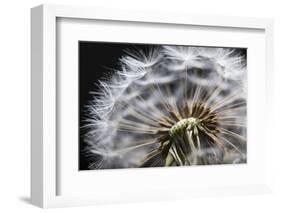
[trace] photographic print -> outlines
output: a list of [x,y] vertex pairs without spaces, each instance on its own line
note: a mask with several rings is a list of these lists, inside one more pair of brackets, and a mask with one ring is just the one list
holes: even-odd
[[227,164],[239,164],[247,162],[247,49],[230,47],[210,47],[175,45],[114,43],[105,42],[79,41],[79,166],[80,170],[112,169],[154,167],[187,166]]

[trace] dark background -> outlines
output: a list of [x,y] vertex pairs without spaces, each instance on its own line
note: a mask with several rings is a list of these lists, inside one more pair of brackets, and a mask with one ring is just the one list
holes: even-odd
[[[97,90],[97,84],[100,79],[110,76],[113,71],[112,69],[120,69],[119,58],[124,54],[124,50],[129,49],[141,49],[145,51],[152,45],[139,44],[135,44],[99,42],[79,41],[79,106],[79,127],[83,126],[83,108],[87,103],[93,99],[93,96],[88,92],[92,91]],[[79,128],[79,170],[86,170],[89,163],[88,159],[82,154],[81,154],[84,150],[86,143],[83,142],[83,129]]]
[[[88,170],[89,159],[83,154],[82,154],[85,149],[86,145],[83,141],[83,135],[85,130],[81,129],[80,127],[83,126],[83,116],[84,111],[83,108],[87,103],[93,99],[93,95],[90,94],[90,91],[94,91],[98,89],[97,85],[98,81],[106,77],[111,76],[113,69],[120,69],[119,58],[124,54],[124,50],[128,49],[139,50],[146,52],[152,47],[158,45],[148,44],[141,44],[123,43],[101,42],[83,41],[79,41],[78,45],[79,45],[79,106],[79,171],[80,170]],[[246,49],[238,48],[236,49],[246,56]]]

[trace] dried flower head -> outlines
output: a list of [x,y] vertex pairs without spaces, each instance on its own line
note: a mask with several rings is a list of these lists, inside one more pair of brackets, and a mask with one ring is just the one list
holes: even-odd
[[94,99],[87,106],[83,128],[88,129],[83,139],[88,145],[85,154],[90,160],[89,169],[111,168],[148,167],[241,163],[246,162],[246,97],[245,92],[246,66],[245,57],[238,49],[220,48],[212,48],[173,46],[165,46],[151,49],[146,53],[142,51],[126,51],[124,56],[120,59],[121,69],[112,74],[110,78],[99,82],[99,90],[94,92]]

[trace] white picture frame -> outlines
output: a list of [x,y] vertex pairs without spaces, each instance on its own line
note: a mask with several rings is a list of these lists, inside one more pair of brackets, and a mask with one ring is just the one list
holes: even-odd
[[[273,107],[273,101],[270,92],[273,87],[272,83],[273,75],[273,21],[269,19],[246,18],[236,17],[223,17],[195,15],[152,12],[146,11],[133,11],[67,6],[42,5],[31,9],[31,39],[32,43],[31,48],[32,64],[31,62],[32,84],[32,116],[31,120],[32,126],[31,157],[31,200],[33,204],[43,208],[82,205],[88,205],[100,203],[129,202],[136,202],[146,200],[151,200],[174,199],[192,197],[196,196],[246,194],[269,192],[271,187],[270,156],[270,144],[272,140],[269,130],[269,125],[271,117],[271,110],[268,111],[262,121],[268,130],[261,133],[265,137],[265,141],[262,147],[265,151],[261,151],[264,161],[264,165],[259,172],[264,174],[263,178],[259,179],[251,184],[245,181],[245,183],[241,182],[231,185],[223,183],[216,186],[205,187],[200,187],[198,183],[194,183],[194,188],[184,188],[180,190],[170,184],[166,193],[174,194],[175,190],[178,193],[174,196],[168,195],[163,195],[163,191],[152,188],[149,196],[142,193],[138,194],[134,194],[132,190],[126,189],[121,195],[115,192],[107,191],[107,195],[83,195],[83,192],[78,195],[70,195],[58,194],[58,184],[61,184],[58,178],[61,168],[58,164],[59,155],[57,142],[59,133],[57,128],[58,114],[57,110],[59,97],[57,94],[60,82],[57,77],[57,51],[58,21],[60,18],[72,20],[74,19],[87,20],[111,21],[139,23],[152,23],[156,26],[161,25],[168,27],[177,26],[197,26],[205,28],[234,30],[256,30],[262,32],[263,36],[262,39],[264,47],[264,68],[262,72],[266,78],[264,80],[265,87],[260,90],[264,93],[264,102],[269,109]],[[150,169],[141,175],[158,174]],[[172,171],[180,174],[184,169],[179,170],[177,169]],[[119,173],[125,172],[120,170]]]

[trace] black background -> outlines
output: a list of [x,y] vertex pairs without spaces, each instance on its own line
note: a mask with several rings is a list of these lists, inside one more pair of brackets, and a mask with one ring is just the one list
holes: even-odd
[[79,42],[79,103],[79,149],[79,170],[87,170],[88,164],[89,164],[88,160],[82,153],[85,147],[86,143],[83,142],[83,129],[80,128],[83,124],[83,108],[87,103],[93,99],[93,95],[90,94],[90,90],[91,91],[97,90],[97,86],[98,80],[100,80],[111,75],[114,69],[120,69],[119,58],[124,54],[124,50],[129,49],[140,49],[146,51],[150,47],[154,45],[136,44],[98,42],[80,41]]

